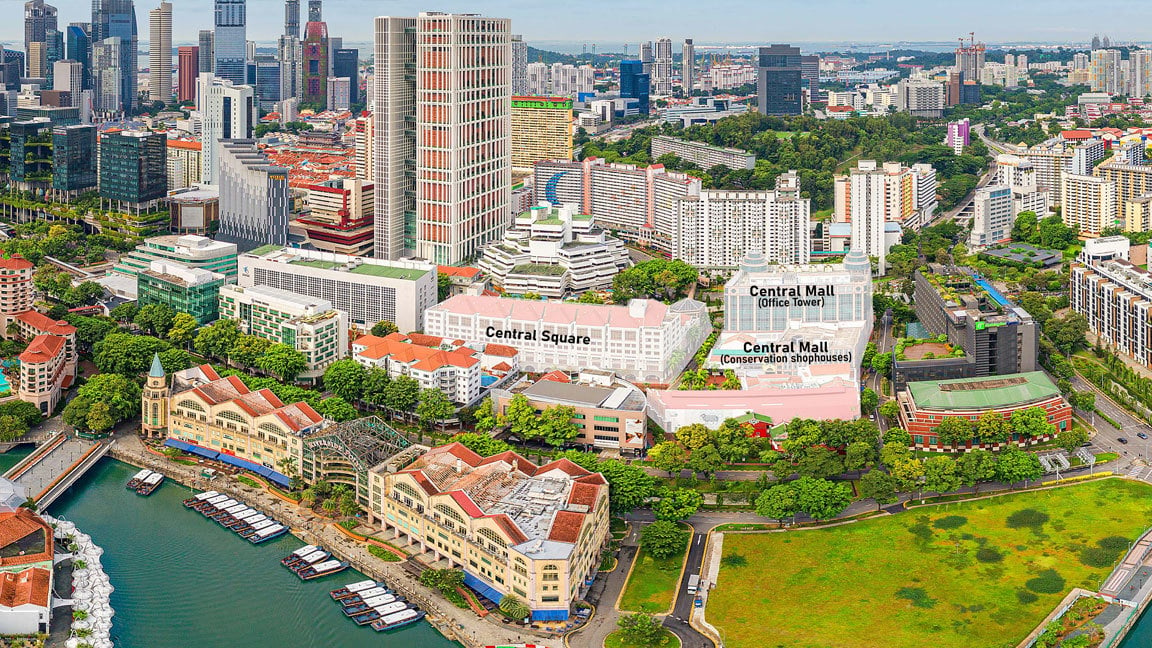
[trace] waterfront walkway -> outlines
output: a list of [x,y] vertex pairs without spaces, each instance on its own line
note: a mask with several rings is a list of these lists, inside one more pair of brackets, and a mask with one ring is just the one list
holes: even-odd
[[385,581],[427,612],[429,622],[448,638],[459,642],[468,648],[525,643],[556,648],[563,644],[559,637],[545,638],[527,629],[508,626],[492,621],[478,618],[471,610],[457,608],[449,603],[438,593],[420,584],[415,577],[420,571],[411,562],[387,563],[369,554],[366,544],[353,540],[340,531],[329,521],[300,506],[287,502],[268,491],[243,485],[226,476],[208,480],[201,476],[199,466],[179,464],[149,451],[135,434],[118,435],[110,453],[112,457],[134,465],[160,471],[174,480],[196,489],[219,491],[261,510],[289,526],[293,534],[305,542],[323,546],[373,579]]
[[23,487],[28,497],[32,498],[41,509],[45,508],[64,492],[108,452],[110,442],[101,443],[60,434],[49,438],[47,442],[3,475]]

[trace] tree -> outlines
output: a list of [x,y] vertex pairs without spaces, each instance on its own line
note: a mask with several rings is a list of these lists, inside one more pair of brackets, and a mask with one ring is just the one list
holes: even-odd
[[555,405],[544,409],[539,418],[540,435],[545,442],[554,447],[559,448],[573,440],[581,434],[581,430],[573,420],[576,414],[574,406],[565,405]]
[[878,413],[891,423],[897,421],[899,414],[899,403],[895,400],[887,400],[878,407]]
[[449,297],[452,286],[452,280],[450,276],[440,271],[437,275],[437,283],[438,301],[444,301]]
[[1001,443],[1007,441],[1011,435],[1011,428],[1008,422],[1003,415],[994,410],[989,410],[980,416],[975,425],[975,435],[981,442],[988,443]]
[[501,599],[498,607],[506,616],[514,620],[519,621],[527,617],[531,611],[528,605],[524,603],[521,599],[514,594],[505,594]]
[[713,433],[713,442],[722,457],[726,462],[733,463],[744,461],[752,450],[752,441],[749,435],[749,427],[733,418],[728,418],[722,422],[721,426]]
[[385,390],[385,405],[394,412],[412,412],[420,400],[420,387],[419,382],[409,376],[399,376],[389,382]]
[[961,455],[957,463],[957,467],[961,483],[970,487],[975,487],[977,494],[980,482],[989,481],[996,477],[996,457],[990,452],[978,448]]
[[503,413],[499,418],[500,425],[508,426],[510,433],[522,440],[532,439],[539,435],[539,421],[536,409],[523,394],[515,394],[505,407]]
[[1080,391],[1072,393],[1070,400],[1074,406],[1084,411],[1094,411],[1096,408],[1096,396],[1095,392],[1089,391]]
[[892,355],[889,351],[884,353],[878,353],[873,357],[871,365],[874,371],[883,376],[889,376],[890,374],[892,362]]
[[471,433],[462,433],[452,437],[451,441],[460,443],[474,452],[483,457],[487,457],[515,449],[511,445],[501,440],[495,439],[485,434]]
[[0,441],[9,442],[16,440],[28,432],[29,428],[25,421],[18,417],[10,414],[2,414],[0,417]]
[[851,503],[852,495],[851,490],[847,484],[808,477],[800,477],[793,484],[799,509],[805,512],[811,517],[817,520],[825,520],[833,518],[844,510]]
[[352,359],[343,359],[332,363],[326,369],[323,376],[323,382],[326,389],[336,395],[350,402],[362,399],[364,392],[364,383],[366,372],[364,366]]
[[370,330],[371,334],[378,337],[384,337],[392,333],[395,333],[399,331],[397,325],[390,321],[384,320],[374,324]]
[[1010,446],[1001,452],[996,464],[996,475],[999,480],[1007,484],[1013,484],[1022,482],[1026,485],[1028,481],[1036,479],[1043,475],[1044,470],[1038,458],[1033,454],[1025,452],[1014,446]]
[[120,323],[127,324],[133,321],[139,308],[135,302],[125,302],[115,307],[109,312],[109,316]]
[[455,409],[450,400],[437,388],[428,388],[420,391],[418,404],[416,408],[416,413],[419,420],[426,428],[430,428],[440,421],[446,419],[454,413]]
[[695,423],[677,429],[675,433],[676,440],[689,450],[694,451],[712,442],[713,434],[711,430],[703,424]]
[[860,497],[866,499],[870,498],[876,501],[878,512],[883,505],[897,502],[896,491],[896,481],[892,476],[880,470],[871,470],[862,476],[859,482]]
[[1064,224],[1061,215],[1053,215],[1039,221],[1038,232],[1040,247],[1059,250],[1065,250],[1077,241],[1077,231]]
[[260,358],[267,353],[273,342],[267,339],[252,334],[240,334],[228,351],[228,360],[235,365],[248,368],[255,367]]
[[1089,433],[1082,428],[1076,427],[1070,427],[1057,433],[1056,444],[1070,453],[1089,441]]
[[93,403],[91,399],[78,395],[69,401],[62,413],[62,420],[71,427],[81,429],[87,429],[87,417]]
[[973,428],[969,419],[958,416],[947,416],[932,431],[936,433],[938,441],[941,445],[949,445],[953,446],[965,443],[972,439],[973,435]]
[[82,349],[90,349],[99,341],[118,328],[115,320],[107,317],[97,316],[83,316],[72,313],[65,315],[65,320],[77,328],[77,340]]
[[687,488],[665,488],[659,493],[660,499],[652,505],[652,510],[657,520],[677,521],[689,518],[696,513],[703,504],[703,496],[699,491]]
[[597,468],[609,485],[609,503],[612,513],[618,515],[630,512],[642,504],[655,493],[655,478],[649,475],[638,465],[625,464],[617,460],[613,459],[598,463]]
[[322,400],[314,407],[318,413],[331,420],[338,422],[342,422],[352,420],[358,418],[359,414],[353,405],[338,396],[333,396]]
[[199,325],[195,317],[187,313],[179,312],[172,317],[170,326],[167,332],[167,338],[169,342],[180,347],[187,347],[193,340]]
[[925,473],[924,469],[924,465],[920,460],[910,457],[898,460],[889,466],[891,475],[895,480],[897,488],[903,492],[913,492],[919,490]]
[[357,501],[355,494],[348,492],[341,495],[339,501],[339,508],[342,515],[349,516],[354,516],[360,509],[359,503]]
[[1010,420],[1013,432],[1023,438],[1033,438],[1054,433],[1056,429],[1054,425],[1048,421],[1047,415],[1044,409],[1037,407],[1030,407],[1017,410],[1012,413]]
[[261,356],[256,359],[255,366],[260,369],[274,374],[284,382],[292,382],[302,372],[307,368],[308,362],[305,355],[293,347],[283,343],[273,343]]
[[168,304],[153,303],[142,306],[133,320],[134,324],[152,335],[160,337],[165,336],[172,325],[176,312]]
[[477,407],[473,414],[475,421],[475,431],[481,434],[486,435],[496,427],[497,423],[497,418],[494,409],[493,401],[490,396],[484,398]]
[[870,414],[875,410],[879,403],[879,397],[873,389],[866,388],[861,391],[860,399],[861,411],[866,414]]
[[112,415],[111,408],[106,402],[98,401],[94,401],[89,409],[86,419],[87,428],[92,431],[98,433],[102,433],[112,428],[116,422]]
[[43,415],[37,406],[29,402],[18,400],[13,400],[0,405],[0,415],[9,415],[17,417],[20,420],[29,428],[40,423],[43,419]]
[[576,300],[577,303],[586,304],[605,304],[604,300],[599,293],[591,290],[581,293],[580,295]]
[[725,461],[715,446],[711,444],[707,444],[692,452],[687,463],[687,467],[694,472],[700,472],[704,473],[706,477],[714,474],[725,466]]
[[648,453],[648,458],[654,467],[661,470],[667,471],[670,477],[677,476],[687,463],[687,456],[683,447],[675,441],[663,441],[652,447]]
[[1010,233],[1011,239],[1018,242],[1032,242],[1035,236],[1038,223],[1037,214],[1033,211],[1021,211],[1016,217]]
[[193,343],[195,350],[202,355],[220,359],[226,359],[230,350],[240,335],[239,325],[237,320],[221,319],[199,330]]
[[117,374],[106,373],[93,376],[77,390],[77,399],[85,399],[93,408],[97,404],[102,404],[108,407],[108,413],[114,419],[113,424],[131,418],[139,413],[141,393],[141,388],[137,382],[123,375]]
[[170,348],[169,343],[156,337],[126,333],[112,333],[94,345],[94,362],[101,373],[115,373],[127,375],[141,374],[149,369],[154,355]]
[[655,558],[660,560],[668,558],[683,552],[686,548],[689,540],[690,533],[682,528],[675,522],[659,520],[642,528],[641,532],[640,543],[641,548]]
[[794,517],[800,511],[795,491],[790,483],[779,483],[762,492],[755,502],[755,510],[758,515],[772,519],[781,520]]
[[[623,639],[630,645],[641,646],[655,645],[662,635],[663,631],[660,622],[650,615],[643,613],[633,613],[622,615],[618,620],[618,626]],[[503,599],[500,605],[503,606]]]
[[955,490],[960,486],[962,479],[958,473],[956,461],[952,457],[945,455],[930,457],[924,461],[924,489],[942,494]]
[[799,457],[796,466],[796,472],[802,477],[810,477],[822,479],[838,475],[844,472],[844,465],[843,460],[837,452],[822,446],[814,446],[806,449]]
[[170,373],[185,370],[192,366],[192,359],[189,353],[181,348],[170,348],[158,353],[162,366],[166,373]]
[[385,403],[386,388],[391,383],[391,378],[387,371],[380,367],[369,367],[365,373],[363,387],[363,401],[382,407]]
[[848,470],[860,471],[866,468],[871,468],[875,463],[878,457],[874,442],[858,441],[850,444],[845,448],[844,464],[844,468]]
[[1086,333],[1089,327],[1087,319],[1082,313],[1070,312],[1061,317],[1051,317],[1044,326],[1044,333],[1065,354],[1071,354],[1074,349],[1084,343]]

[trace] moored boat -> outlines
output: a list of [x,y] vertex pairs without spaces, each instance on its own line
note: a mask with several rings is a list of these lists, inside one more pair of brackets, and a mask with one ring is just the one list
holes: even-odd
[[281,564],[287,566],[296,559],[301,558],[321,548],[314,545],[306,545],[296,550],[281,560]]
[[250,508],[249,511],[235,515],[229,520],[221,524],[226,527],[234,530],[244,525],[249,520],[254,520],[258,517],[265,518],[259,511]]
[[339,600],[341,604],[347,606],[369,601],[374,598],[393,594],[392,590],[382,587],[375,587],[361,592],[348,594]]
[[196,504],[202,503],[208,499],[217,496],[219,493],[215,491],[205,491],[183,501],[184,507],[191,507]]
[[343,587],[335,589],[330,591],[330,596],[335,600],[339,601],[351,596],[355,596],[362,592],[379,588],[379,586],[375,581],[369,580],[365,580],[349,584]]
[[342,602],[342,610],[346,616],[354,616],[363,612],[371,608],[403,600],[403,598],[390,593],[354,602]]
[[348,567],[350,563],[333,559],[318,563],[301,569],[296,572],[301,579],[308,580],[319,578],[342,571]]
[[324,551],[321,547],[312,552],[296,559],[287,565],[292,571],[297,572],[309,567],[321,564],[327,561],[331,558],[330,552]]
[[240,533],[249,530],[259,523],[272,520],[265,515],[261,514],[256,514],[243,520],[235,521],[230,524],[224,525],[238,533]]
[[139,487],[142,482],[154,474],[153,471],[146,469],[142,469],[133,475],[133,477],[126,483],[126,488],[134,490]]
[[136,491],[137,495],[147,496],[151,495],[165,480],[165,476],[161,473],[157,472],[153,472],[137,484]]
[[415,609],[407,609],[399,612],[384,616],[372,623],[372,628],[377,631],[385,631],[405,626],[420,620],[424,618],[426,614],[424,611]]
[[258,544],[278,537],[288,532],[288,527],[280,524],[274,524],[273,526],[267,527],[247,536],[241,536],[245,537],[254,544]]

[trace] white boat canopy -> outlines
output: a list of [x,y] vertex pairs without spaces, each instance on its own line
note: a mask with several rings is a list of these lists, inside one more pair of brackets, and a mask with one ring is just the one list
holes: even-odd
[[207,500],[211,498],[215,497],[219,495],[219,493],[215,491],[207,491],[199,494],[194,497],[198,500]]
[[142,469],[135,474],[132,479],[136,480],[140,480],[144,479],[148,477],[152,474],[152,471],[148,469]]
[[273,534],[285,529],[284,525],[273,523],[273,526],[266,527],[259,530],[254,536],[258,539],[273,535]]
[[306,545],[294,551],[293,551],[291,555],[298,556],[303,556],[312,552],[318,549],[318,547],[314,545]]
[[312,569],[319,573],[326,572],[342,566],[341,560],[328,560],[327,561],[321,562],[312,566]]
[[348,592],[358,593],[378,588],[376,582],[371,580],[366,580],[353,583],[344,587]]

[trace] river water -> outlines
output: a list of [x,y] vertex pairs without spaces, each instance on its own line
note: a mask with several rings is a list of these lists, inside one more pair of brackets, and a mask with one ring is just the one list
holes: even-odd
[[[304,544],[290,535],[255,546],[180,504],[192,491],[169,480],[149,498],[139,497],[124,487],[136,468],[106,457],[47,512],[73,521],[106,551],[102,559],[115,590],[110,600],[115,613],[112,635],[117,648],[227,648],[356,648],[377,646],[391,648],[458,648],[424,621],[389,633],[377,633],[368,626],[359,627],[344,616],[327,592],[365,577],[353,570],[305,583],[279,564],[279,560]],[[0,471],[20,458],[0,455]]]

